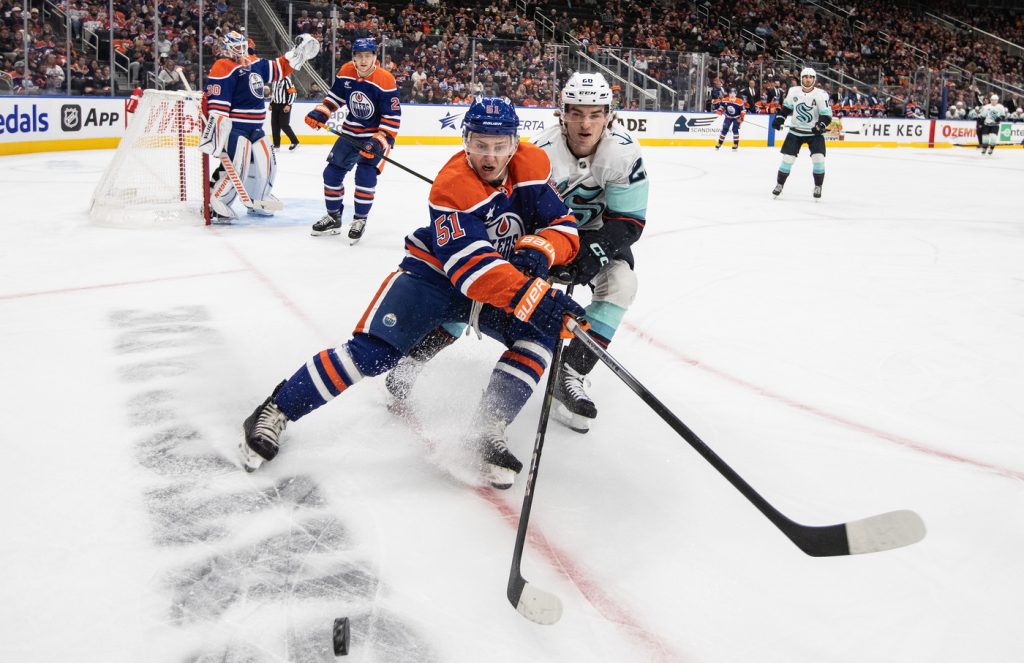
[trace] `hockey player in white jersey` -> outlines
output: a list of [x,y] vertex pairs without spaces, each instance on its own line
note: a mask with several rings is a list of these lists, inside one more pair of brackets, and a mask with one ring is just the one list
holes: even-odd
[[807,143],[811,155],[814,184],[813,195],[816,200],[820,198],[825,172],[825,157],[826,149],[824,135],[832,119],[831,102],[827,93],[820,88],[815,87],[816,71],[808,67],[801,70],[800,85],[791,87],[786,94],[779,111],[771,124],[776,131],[781,130],[787,117],[792,118],[788,133],[781,148],[782,160],[777,176],[777,183],[772,192],[773,196],[778,197],[782,191],[801,146]]
[[982,153],[991,155],[998,141],[999,124],[1002,119],[1006,117],[1007,112],[1005,107],[999,101],[999,96],[993,93],[990,97],[989,102],[982,107],[979,114],[982,136]]
[[[612,90],[601,74],[574,73],[561,92],[559,122],[532,140],[551,160],[551,180],[577,219],[580,241],[579,253],[566,271],[554,275],[561,279],[593,288],[592,302],[586,307],[591,336],[607,347],[638,292],[631,246],[639,238],[645,226],[648,195],[648,181],[639,145],[626,131],[613,125]],[[553,415],[577,432],[586,433],[598,410],[585,390],[586,378],[599,359],[580,342],[574,339],[564,353],[554,397],[557,402]],[[456,339],[462,329],[439,327],[414,348],[387,377],[388,389],[397,400],[406,398],[424,363]]]

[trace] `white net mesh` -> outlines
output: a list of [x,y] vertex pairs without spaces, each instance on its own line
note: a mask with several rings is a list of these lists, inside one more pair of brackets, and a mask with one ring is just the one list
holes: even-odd
[[206,156],[198,150],[203,124],[200,93],[146,90],[136,110],[130,117],[126,132],[94,193],[91,216],[94,221],[105,224],[136,225],[151,223],[203,223],[207,217],[206,211],[208,196]]

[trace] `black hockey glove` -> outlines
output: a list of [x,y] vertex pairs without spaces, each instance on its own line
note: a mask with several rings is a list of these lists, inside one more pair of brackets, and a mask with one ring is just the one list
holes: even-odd
[[594,279],[602,267],[610,262],[611,258],[607,253],[605,247],[602,242],[598,241],[585,242],[582,232],[581,234],[581,245],[578,253],[571,266],[574,272],[575,282],[579,284],[587,284]]
[[782,129],[785,122],[785,116],[777,114],[772,121],[772,125],[773,129],[777,131]]
[[555,250],[550,241],[538,235],[526,235],[518,240],[515,246],[515,252],[510,259],[510,263],[526,276],[532,276],[547,279],[550,266],[555,256]]
[[563,292],[553,288],[544,279],[536,278],[526,282],[513,297],[509,305],[513,314],[518,320],[531,325],[539,331],[548,336],[558,336],[562,334],[565,314],[581,319],[586,313],[585,309]]
[[825,133],[830,123],[820,118],[815,125],[813,129],[815,133],[820,135]]

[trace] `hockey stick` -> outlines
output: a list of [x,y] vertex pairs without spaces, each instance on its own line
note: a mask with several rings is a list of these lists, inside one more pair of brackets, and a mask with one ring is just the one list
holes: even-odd
[[877,552],[910,545],[923,539],[926,533],[925,526],[919,515],[911,510],[893,511],[850,522],[826,526],[808,526],[790,520],[759,494],[601,346],[585,332],[579,324],[572,320],[568,324],[569,330],[667,423],[796,545],[808,555],[818,557],[847,555]]
[[[433,180],[376,151],[371,149],[372,152],[386,162],[391,164],[407,172],[429,184],[433,184]],[[365,150],[366,145],[356,139],[333,128],[323,123],[319,123],[318,126],[345,140],[355,147]]]
[[[231,160],[226,154],[222,152],[219,157],[221,163],[230,182],[235,189],[239,199],[245,207],[269,211],[279,211],[283,209],[283,204],[278,200],[273,199],[261,200],[252,200],[246,191],[242,182]],[[223,203],[218,200],[217,207],[223,207]],[[214,195],[211,199],[211,205],[214,205],[213,201],[216,197]]]
[[[563,345],[563,340],[559,338],[554,350],[548,375],[529,473],[527,478],[522,508],[518,526],[507,590],[508,599],[518,612],[531,621],[544,625],[554,624],[560,619],[562,612],[561,600],[555,595],[538,588],[526,581],[521,572],[521,561],[524,549],[539,465],[553,398]],[[570,282],[566,290],[566,295],[571,297],[573,286]]]

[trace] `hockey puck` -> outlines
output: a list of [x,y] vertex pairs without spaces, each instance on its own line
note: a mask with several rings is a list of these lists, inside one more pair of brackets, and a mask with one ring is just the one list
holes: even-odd
[[347,617],[339,617],[334,620],[333,627],[333,647],[335,656],[343,656],[348,654],[350,632],[349,621]]

